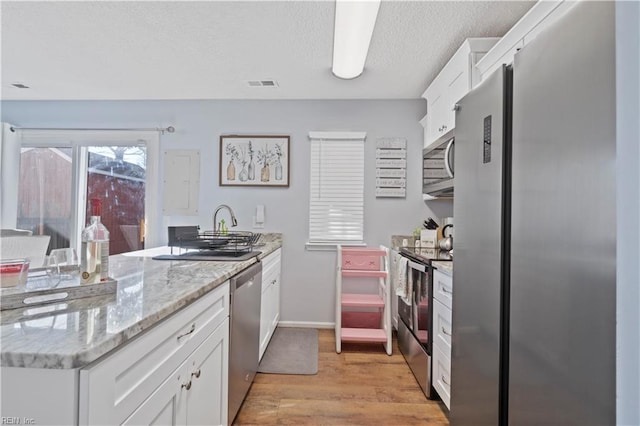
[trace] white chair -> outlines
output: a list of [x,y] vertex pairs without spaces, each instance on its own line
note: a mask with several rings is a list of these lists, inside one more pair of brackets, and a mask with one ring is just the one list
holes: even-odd
[[0,237],[0,259],[27,258],[30,260],[30,267],[33,268],[43,267],[50,238],[48,235],[39,235],[37,236],[4,236]]
[[29,230],[17,229],[0,229],[0,237],[17,236],[31,236],[33,231]]

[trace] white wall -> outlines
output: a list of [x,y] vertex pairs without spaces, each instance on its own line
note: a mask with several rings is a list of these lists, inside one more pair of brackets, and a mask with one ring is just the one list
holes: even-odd
[[616,9],[617,129],[617,254],[617,425],[640,425],[640,235],[640,101],[640,2],[616,2]]
[[[253,213],[257,204],[265,204],[266,224],[264,232],[282,232],[284,236],[283,258],[282,321],[332,323],[334,314],[334,284],[335,252],[305,252],[305,244],[308,233],[309,148],[308,131],[347,130],[367,132],[365,159],[365,240],[370,245],[389,244],[391,234],[408,234],[428,216],[444,217],[452,215],[452,203],[448,201],[430,202],[429,209],[421,199],[421,154],[423,130],[418,121],[426,114],[424,101],[194,101],[2,102],[2,120],[19,126],[50,127],[150,127],[173,125],[176,133],[161,135],[161,149],[201,149],[200,217],[165,217],[161,227],[163,236],[167,225],[199,224],[204,229],[211,229],[213,209],[221,203],[229,204],[237,214],[240,229],[251,229]],[[290,188],[235,188],[218,186],[219,138],[220,134],[285,134],[291,136]],[[408,140],[407,199],[375,199],[375,139],[381,137],[403,137]]]
[[0,177],[3,183],[0,187],[0,228],[15,228],[17,223],[17,211],[15,207],[17,204],[18,190],[17,185],[5,185],[4,182],[12,182],[18,180],[19,172],[19,164],[14,160],[19,156],[20,146],[20,142],[16,133],[11,131],[9,124],[2,123],[0,127]]

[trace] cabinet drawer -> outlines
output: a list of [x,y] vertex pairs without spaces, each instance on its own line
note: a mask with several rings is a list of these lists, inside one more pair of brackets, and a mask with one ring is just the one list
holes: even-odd
[[450,385],[451,381],[451,376],[450,372],[451,364],[450,358],[436,345],[434,345],[433,370],[433,386],[440,396],[447,408],[450,408],[450,399],[451,389]]
[[281,274],[280,263],[269,268],[267,272],[263,274],[261,305],[260,336],[260,348],[259,357],[261,359],[274,332],[279,319],[280,303],[279,299],[280,291],[280,284]]
[[433,319],[433,332],[435,336],[435,340],[434,344],[440,344],[441,348],[447,353],[451,353],[452,311],[443,304],[437,300],[434,300]]
[[262,278],[262,292],[266,291],[268,287],[275,284],[279,279],[280,274],[280,270],[279,265],[274,265],[267,270],[263,271]]
[[279,267],[281,260],[281,247],[261,260],[263,268],[263,277],[271,269],[275,267]]
[[169,377],[172,373],[229,315],[229,283],[226,282],[133,340],[125,346],[93,365],[80,371],[80,398],[79,423],[84,424],[120,424],[156,389]]
[[450,309],[452,308],[452,301],[453,283],[452,276],[446,274],[436,269],[433,275],[433,286],[434,298],[442,303]]

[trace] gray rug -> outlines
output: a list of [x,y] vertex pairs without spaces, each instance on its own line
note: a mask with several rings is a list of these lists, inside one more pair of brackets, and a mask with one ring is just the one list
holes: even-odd
[[300,375],[315,375],[318,371],[318,333],[317,329],[277,327],[265,352],[258,368],[258,372],[263,373]]

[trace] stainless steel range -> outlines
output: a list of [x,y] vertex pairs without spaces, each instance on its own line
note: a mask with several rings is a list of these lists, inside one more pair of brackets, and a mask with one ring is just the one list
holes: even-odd
[[433,269],[431,264],[433,260],[443,261],[452,260],[451,255],[447,252],[434,249],[414,248],[403,248],[399,251],[401,255],[407,259],[407,274],[406,278],[408,291],[406,297],[398,296],[398,344],[401,351],[426,397],[432,399],[437,395],[432,386],[432,360],[432,343],[431,339],[432,333],[433,303]]

